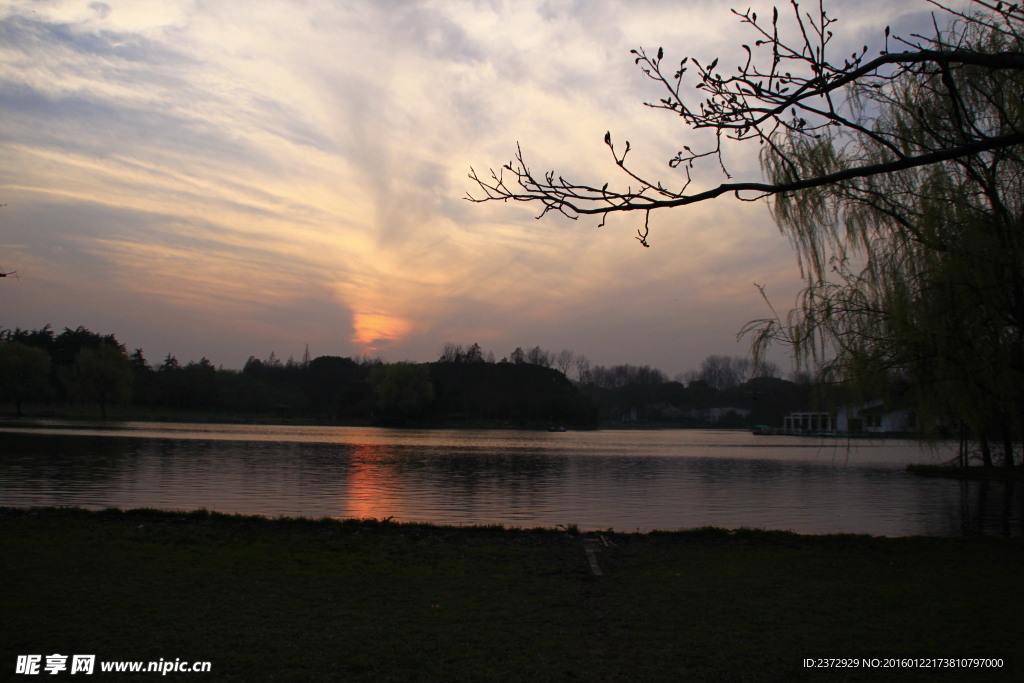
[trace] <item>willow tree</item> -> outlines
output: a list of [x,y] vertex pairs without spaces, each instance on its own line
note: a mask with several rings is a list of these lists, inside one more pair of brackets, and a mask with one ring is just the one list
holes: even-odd
[[[1024,435],[1024,150],[1019,146],[1006,146],[883,174],[858,177],[799,191],[776,194],[771,202],[775,219],[797,249],[806,282],[799,304],[784,322],[774,317],[751,324],[758,350],[781,339],[793,345],[802,359],[818,362],[824,378],[851,384],[875,396],[902,380],[927,425],[961,426],[980,445],[985,464],[992,465],[989,438],[999,437],[1007,466],[1013,464],[1013,444]],[[854,84],[850,91],[851,118],[861,129],[809,138],[784,131],[772,140],[782,154],[766,153],[761,157],[767,177],[776,184],[791,183],[811,173],[828,174],[859,166],[877,166],[959,145],[978,137],[994,139],[1024,131],[1024,73],[969,64],[934,63],[905,70],[881,88],[870,82]],[[981,54],[1006,53],[1024,48],[1023,34],[979,14],[961,17],[934,38],[934,42]]]
[[[552,171],[536,175],[518,146],[515,160],[485,175],[469,174],[479,188],[470,200],[540,203],[540,217],[554,211],[573,219],[638,211],[644,220],[636,239],[650,247],[650,214],[730,195],[745,200],[769,199],[775,218],[798,252],[806,285],[794,312],[750,324],[757,351],[780,339],[793,345],[799,358],[821,367],[824,378],[854,383],[867,393],[881,392],[895,377],[914,386],[924,416],[963,426],[979,440],[998,433],[1008,444],[1024,435],[1021,328],[1024,316],[1020,158],[1024,141],[1021,95],[1024,91],[1024,11],[1018,5],[974,0],[966,11],[933,2],[934,31],[898,38],[880,29],[881,46],[832,58],[835,21],[819,1],[815,11],[805,13],[794,1],[788,25],[776,9],[769,18],[733,11],[757,36],[753,47],[742,45],[746,58],[732,73],[711,62],[686,57],[671,66],[660,47],[655,56],[639,48],[633,54],[644,75],[661,85],[666,96],[648,106],[675,114],[693,132],[711,133],[709,146],[686,145],[668,161],[683,180],[644,178],[630,169],[628,142],[617,146],[609,132],[604,140],[628,186],[572,181]],[[726,139],[757,146],[766,177],[739,181],[731,176],[722,150]],[[706,164],[726,174],[725,182],[707,187]]]

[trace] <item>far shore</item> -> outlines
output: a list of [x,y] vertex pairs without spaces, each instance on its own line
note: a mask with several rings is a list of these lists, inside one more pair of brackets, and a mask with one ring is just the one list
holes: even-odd
[[21,417],[12,412],[0,412],[0,424],[21,422],[28,423],[39,420],[60,420],[96,423],[138,422],[286,426],[367,427],[425,429],[485,429],[547,431],[553,429],[570,431],[619,430],[704,430],[708,429],[750,432],[753,427],[739,426],[697,425],[678,423],[624,423],[620,421],[604,421],[594,425],[579,425],[548,420],[514,422],[505,420],[470,420],[450,419],[428,420],[375,420],[371,419],[345,420],[320,419],[308,416],[266,415],[237,415],[185,412],[153,412],[142,410],[120,410],[112,409],[104,419],[97,410],[64,410],[26,411]]
[[[89,423],[146,422],[270,426],[370,427],[408,429],[462,429],[552,431],[659,431],[663,430],[728,431],[750,433],[755,430],[755,425],[727,425],[662,422],[624,422],[616,420],[605,420],[593,425],[578,425],[547,420],[516,422],[501,420],[442,419],[436,420],[384,420],[362,419],[335,420],[304,416],[274,415],[247,415],[208,413],[155,411],[128,409],[111,409],[105,418],[96,410],[62,410],[30,410],[19,416],[12,411],[0,412],[0,425],[21,423],[30,424],[35,421],[48,420]],[[849,440],[915,440],[914,435],[899,433],[831,433],[786,434],[779,432],[777,436],[791,436],[803,438]]]

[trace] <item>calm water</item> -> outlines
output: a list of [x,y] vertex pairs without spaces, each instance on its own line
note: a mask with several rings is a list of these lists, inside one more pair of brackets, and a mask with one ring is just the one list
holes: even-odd
[[939,462],[951,456],[950,449],[922,450],[910,442],[821,440],[795,437],[766,437],[731,431],[613,431],[557,433],[506,431],[426,431],[362,428],[253,426],[138,423],[96,424],[41,422],[28,426],[0,426],[0,506],[71,505],[93,508],[116,506],[190,510],[198,508],[270,516],[393,517],[397,520],[463,524],[498,523],[525,527],[576,524],[582,529],[651,530],[705,526],[787,529],[802,533],[854,532],[888,536],[978,533],[1021,535],[1024,528],[1024,494],[1020,486],[998,482],[967,482],[919,477],[904,472],[906,463]]

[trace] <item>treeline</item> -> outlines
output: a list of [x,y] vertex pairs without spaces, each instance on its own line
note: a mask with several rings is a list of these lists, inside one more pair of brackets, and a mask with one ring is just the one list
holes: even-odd
[[0,393],[20,416],[29,404],[35,413],[94,410],[105,416],[111,406],[130,406],[136,415],[204,414],[213,417],[309,419],[325,423],[420,424],[459,424],[592,427],[602,422],[658,424],[683,426],[779,424],[784,414],[808,404],[809,386],[769,376],[771,367],[756,372],[744,359],[710,356],[700,368],[671,380],[651,366],[592,366],[584,355],[566,350],[556,353],[536,347],[526,350],[518,348],[500,360],[477,345],[446,344],[438,360],[430,363],[385,363],[377,359],[323,356],[283,362],[272,353],[267,359],[249,358],[242,370],[218,368],[205,358],[182,364],[171,354],[154,366],[139,348],[129,353],[113,334],[97,334],[83,327],[56,332],[49,325],[39,330],[0,331]]
[[550,368],[526,363],[481,364],[439,361],[432,363],[384,363],[378,360],[325,356],[282,362],[273,355],[263,360],[251,356],[241,371],[217,368],[206,358],[182,364],[170,354],[154,367],[139,348],[129,353],[113,334],[102,335],[81,327],[57,333],[49,325],[39,330],[8,330],[0,333],[0,393],[20,416],[29,404],[38,412],[57,412],[70,406],[82,409],[93,408],[105,417],[112,406],[127,406],[156,414],[202,413],[216,416],[308,418],[327,423],[438,424],[470,422],[518,426],[565,425],[590,428],[596,424],[598,410],[564,374]]
[[624,364],[611,366],[593,365],[583,354],[565,349],[555,352],[536,346],[529,349],[518,347],[498,362],[495,354],[474,343],[467,346],[447,342],[438,361],[450,369],[461,367],[475,368],[490,365],[531,366],[556,369],[561,376],[572,381],[581,396],[594,405],[599,423],[639,424],[652,426],[721,427],[743,427],[758,424],[781,425],[786,414],[813,405],[810,375],[795,375],[792,381],[778,378],[778,367],[772,363],[756,365],[748,358],[714,355],[708,356],[699,367],[670,379],[655,367]]

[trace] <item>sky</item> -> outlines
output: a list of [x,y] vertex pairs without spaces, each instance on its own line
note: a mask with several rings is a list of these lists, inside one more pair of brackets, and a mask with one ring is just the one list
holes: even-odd
[[[740,44],[757,39],[729,11],[733,3],[714,0],[563,1],[181,0],[9,0],[0,9],[0,269],[19,274],[0,280],[0,329],[84,326],[142,350],[154,366],[171,353],[183,363],[205,357],[220,367],[240,369],[249,356],[374,356],[390,361],[436,361],[445,343],[479,344],[500,359],[516,348],[572,349],[600,365],[650,365],[672,375],[697,367],[710,354],[748,355],[749,341],[735,338],[744,323],[770,313],[754,284],[763,284],[779,311],[791,307],[800,282],[796,256],[764,204],[726,198],[652,215],[648,250],[633,239],[641,220],[635,215],[573,221],[550,215],[538,220],[536,206],[468,202],[470,167],[484,173],[511,160],[519,143],[530,166],[594,185],[626,186],[602,139],[630,140],[636,169],[675,186],[682,178],[666,161],[695,138],[672,114],[643,106],[662,95],[632,62],[631,48],[740,64]],[[883,28],[918,26],[932,8],[923,1],[843,0],[831,3],[842,45],[878,44]],[[730,170],[738,178],[760,178],[755,148],[728,148]],[[710,169],[696,184],[717,185],[724,178]],[[757,10],[770,14],[771,3],[743,2]]]

